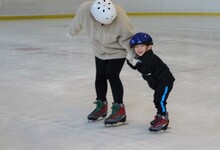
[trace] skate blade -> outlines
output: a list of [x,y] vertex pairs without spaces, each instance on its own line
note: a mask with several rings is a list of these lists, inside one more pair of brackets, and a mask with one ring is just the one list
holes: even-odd
[[165,127],[167,128],[161,128],[163,129],[157,130],[149,129],[150,133],[152,133],[153,135],[153,133],[157,134],[158,132],[158,134],[163,133],[168,133],[170,131],[166,129],[170,129],[170,127]]
[[106,123],[105,126],[106,128],[117,127],[121,126],[128,125],[128,122],[120,122],[116,123]]
[[105,117],[101,117],[97,119],[88,119],[88,122],[97,122],[101,121],[105,119]]

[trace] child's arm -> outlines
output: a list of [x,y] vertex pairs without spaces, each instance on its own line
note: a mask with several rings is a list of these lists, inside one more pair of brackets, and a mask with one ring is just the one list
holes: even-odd
[[157,81],[153,78],[151,74],[142,74],[142,77],[148,82],[149,86],[153,89],[157,86]]
[[133,58],[135,59],[132,59],[130,62],[127,58],[127,63],[131,68],[135,70],[138,69],[138,68],[141,64],[141,60],[137,59]]
[[137,68],[130,63],[128,59],[126,59],[127,63],[132,69],[136,70]]
[[155,88],[157,85],[157,80],[152,76],[152,72],[154,72],[153,66],[155,65],[154,63],[156,62],[148,61],[147,63],[146,61],[143,65],[145,66],[143,70],[142,71],[142,77],[148,82],[149,86],[153,89],[155,89]]

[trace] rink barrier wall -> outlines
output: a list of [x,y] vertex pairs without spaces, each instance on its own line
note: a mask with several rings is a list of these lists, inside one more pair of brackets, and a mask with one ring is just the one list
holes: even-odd
[[[220,12],[215,13],[205,12],[127,12],[128,16],[220,16]],[[29,19],[52,19],[67,18],[71,18],[75,16],[74,14],[63,14],[59,15],[42,15],[24,16],[0,16],[0,20],[12,20]]]
[[67,14],[63,14],[65,15],[43,15],[29,16],[0,16],[0,20],[13,20],[28,19],[58,19],[67,18],[71,18],[75,16],[73,13],[73,15]]
[[215,13],[205,12],[128,12],[127,14],[130,16],[220,16],[220,12]]

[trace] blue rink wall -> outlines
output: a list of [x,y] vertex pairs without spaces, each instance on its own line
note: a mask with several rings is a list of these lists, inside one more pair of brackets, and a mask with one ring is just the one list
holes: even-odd
[[[130,0],[111,0],[114,2],[122,6],[126,11],[130,15],[220,15],[220,0],[134,0],[136,1]],[[87,0],[0,0],[0,19],[29,18],[47,18],[72,17],[75,13],[80,4]]]

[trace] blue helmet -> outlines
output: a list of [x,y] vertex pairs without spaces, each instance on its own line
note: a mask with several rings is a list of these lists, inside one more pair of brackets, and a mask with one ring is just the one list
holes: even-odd
[[140,33],[137,33],[131,38],[130,43],[130,47],[132,48],[136,45],[142,44],[149,45],[153,45],[153,41],[150,35],[146,34],[148,33],[138,32]]

